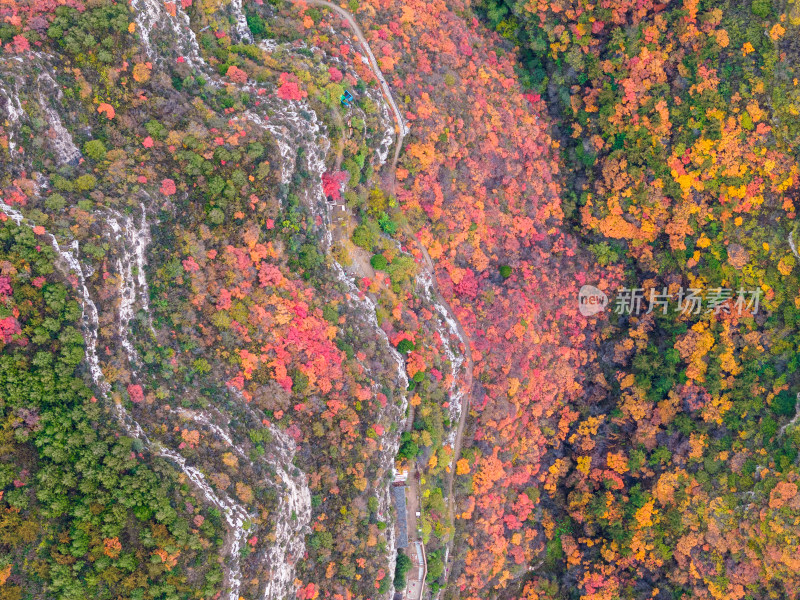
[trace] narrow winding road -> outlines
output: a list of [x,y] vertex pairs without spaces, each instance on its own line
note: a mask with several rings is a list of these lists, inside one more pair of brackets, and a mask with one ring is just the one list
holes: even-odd
[[[446,299],[440,294],[436,281],[436,273],[433,262],[424,246],[414,234],[410,227],[406,225],[405,234],[416,243],[432,281],[432,289],[437,301],[442,305],[456,326],[458,334],[464,346],[465,372],[462,384],[463,399],[450,468],[447,479],[447,493],[449,518],[451,523],[455,523],[455,501],[453,491],[453,484],[457,462],[460,456],[466,420],[470,407],[470,397],[473,384],[473,363],[471,349],[471,340],[464,330]],[[406,124],[383,74],[362,30],[351,13],[339,6],[326,0],[292,0],[294,3],[328,8],[338,14],[349,26],[360,43],[372,71],[381,86],[382,94],[393,113],[397,138],[394,156],[390,169],[391,193],[395,194],[396,180],[396,168],[405,138],[410,131]],[[447,555],[452,556],[452,537],[447,544]],[[449,577],[451,570],[448,566],[446,572]]]
[[[470,409],[470,401],[473,384],[473,362],[471,348],[471,341],[449,304],[441,295],[436,284],[436,276],[432,260],[423,244],[413,236],[411,237],[416,240],[432,278],[434,293],[437,299],[444,307],[455,324],[460,338],[464,344],[465,372],[462,387],[463,394],[459,422],[453,449],[453,453],[450,468],[447,479],[447,493],[449,520],[455,527],[455,497],[453,493],[453,485],[457,462],[460,457],[463,437],[466,421],[466,416]],[[452,560],[452,546],[455,535],[448,540],[446,547],[446,554],[448,561]],[[445,565],[444,585],[441,589],[446,588],[452,570],[449,563]]]
[[335,12],[346,21],[359,41],[373,73],[381,86],[382,95],[393,111],[396,124],[396,132],[398,136],[394,157],[391,166],[391,178],[392,192],[394,192],[396,166],[402,149],[404,138],[410,132],[395,101],[393,95],[364,34],[352,14],[345,9],[327,0],[291,0],[296,4],[301,4],[325,7]]

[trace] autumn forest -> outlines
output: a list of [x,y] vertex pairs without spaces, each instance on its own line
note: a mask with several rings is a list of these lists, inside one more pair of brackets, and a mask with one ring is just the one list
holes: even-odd
[[800,598],[800,287],[797,212],[800,208],[800,0],[0,0],[0,600],[759,600]]

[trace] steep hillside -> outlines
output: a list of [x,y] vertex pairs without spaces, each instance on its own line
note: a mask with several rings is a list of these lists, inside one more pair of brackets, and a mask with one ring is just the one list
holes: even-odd
[[[796,596],[798,528],[797,333],[800,285],[797,276],[798,2],[435,0],[352,0],[339,6],[323,0],[130,0],[7,1],[0,9],[0,599],[388,599],[396,593],[427,599],[783,598]],[[589,293],[610,303],[592,314],[578,301]]]

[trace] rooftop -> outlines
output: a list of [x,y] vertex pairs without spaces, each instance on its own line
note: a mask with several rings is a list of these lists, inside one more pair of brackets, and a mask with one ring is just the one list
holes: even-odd
[[404,548],[408,546],[407,515],[405,491],[405,486],[392,486],[393,501],[397,515],[397,535],[396,548]]

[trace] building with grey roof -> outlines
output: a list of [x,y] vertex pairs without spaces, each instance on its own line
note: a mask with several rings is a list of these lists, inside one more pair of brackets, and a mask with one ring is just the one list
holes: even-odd
[[393,501],[397,515],[397,529],[396,548],[406,548],[408,545],[408,537],[407,514],[405,491],[405,486],[392,486]]

